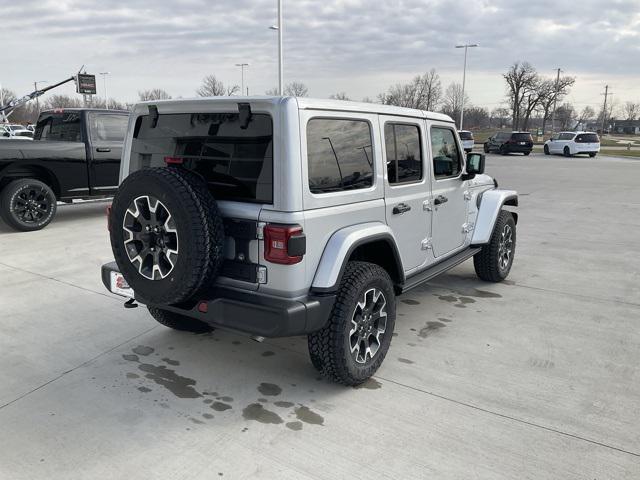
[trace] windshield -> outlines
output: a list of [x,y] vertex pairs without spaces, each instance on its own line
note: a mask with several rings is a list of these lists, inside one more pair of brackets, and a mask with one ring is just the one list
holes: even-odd
[[461,140],[474,140],[472,132],[466,131],[460,131],[459,134]]
[[139,117],[136,121],[135,130],[130,159],[130,172],[144,168],[166,166],[165,157],[178,157],[185,167],[198,173],[207,181],[214,197],[218,199],[238,200],[263,203],[273,203],[273,129],[271,116],[267,114],[253,114],[245,129],[237,113],[202,113],[198,114],[165,114],[158,117],[156,127],[152,126],[152,119],[148,115]]

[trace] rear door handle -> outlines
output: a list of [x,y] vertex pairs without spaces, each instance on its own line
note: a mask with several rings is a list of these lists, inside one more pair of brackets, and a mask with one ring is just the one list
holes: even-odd
[[99,147],[95,149],[97,150],[95,151],[100,152],[111,152],[111,148],[101,147]]
[[401,203],[393,207],[392,213],[395,214],[403,214],[411,210],[410,206],[404,203]]
[[442,195],[438,195],[434,200],[434,204],[436,205],[440,205],[445,203],[448,202],[448,198]]

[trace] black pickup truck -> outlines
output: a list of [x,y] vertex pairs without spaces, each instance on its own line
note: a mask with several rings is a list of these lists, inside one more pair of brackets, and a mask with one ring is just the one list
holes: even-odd
[[122,147],[128,120],[128,112],[116,110],[69,108],[42,112],[35,127],[34,141],[0,139],[0,217],[15,230],[30,231],[42,229],[54,218],[58,201],[70,203],[74,199],[90,199],[111,197],[117,188]]

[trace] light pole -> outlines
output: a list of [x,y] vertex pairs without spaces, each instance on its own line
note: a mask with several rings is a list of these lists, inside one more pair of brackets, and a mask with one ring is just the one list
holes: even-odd
[[478,47],[480,44],[465,44],[463,45],[456,45],[455,48],[464,48],[464,66],[463,71],[462,94],[461,103],[460,122],[459,129],[461,130],[463,129],[464,111],[464,98],[465,94],[466,74],[467,56],[467,52],[468,48]]
[[102,75],[103,79],[104,92],[105,100],[105,109],[108,109],[108,100],[107,91],[106,76],[110,74],[110,72],[106,71],[108,72],[99,72],[100,75]]
[[[40,111],[39,101],[39,97],[37,95],[36,98],[36,105],[37,113],[36,118],[39,117]],[[47,81],[34,81],[34,88],[37,92],[38,88],[38,83],[47,83]]]
[[244,68],[249,66],[249,64],[247,63],[238,63],[240,64],[236,64],[236,66],[241,67],[241,96],[243,96],[245,95],[244,84]]
[[282,0],[278,0],[278,25],[271,25],[270,29],[278,31],[278,48],[279,78],[278,91],[280,96],[282,96],[284,91],[283,88],[283,21]]

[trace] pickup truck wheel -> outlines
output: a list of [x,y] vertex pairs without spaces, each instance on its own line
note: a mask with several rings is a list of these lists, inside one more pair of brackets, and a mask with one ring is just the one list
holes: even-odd
[[213,330],[213,327],[205,323],[192,318],[169,311],[154,307],[147,307],[150,313],[156,321],[165,326],[176,330],[192,332],[193,333],[206,333]]
[[7,185],[0,194],[0,214],[5,222],[11,227],[19,231],[32,231],[39,230],[47,226],[55,215],[57,207],[55,194],[49,186],[38,180],[26,178],[15,180]]
[[308,345],[312,364],[325,376],[336,382],[346,385],[358,385],[365,381],[375,373],[383,361],[389,349],[395,323],[395,295],[392,282],[386,270],[376,264],[355,261],[348,263],[343,276],[337,298],[327,325],[323,329],[308,335]]
[[111,211],[111,243],[115,259],[122,274],[142,302],[160,306],[182,302],[201,293],[211,284],[223,262],[224,229],[220,213],[203,180],[196,175],[180,167],[143,169],[132,173],[123,182],[115,195]]
[[481,251],[474,255],[474,266],[477,276],[483,280],[493,282],[500,282],[508,276],[513,262],[516,245],[516,225],[512,214],[506,210],[501,210],[498,216],[490,242],[482,247]]

